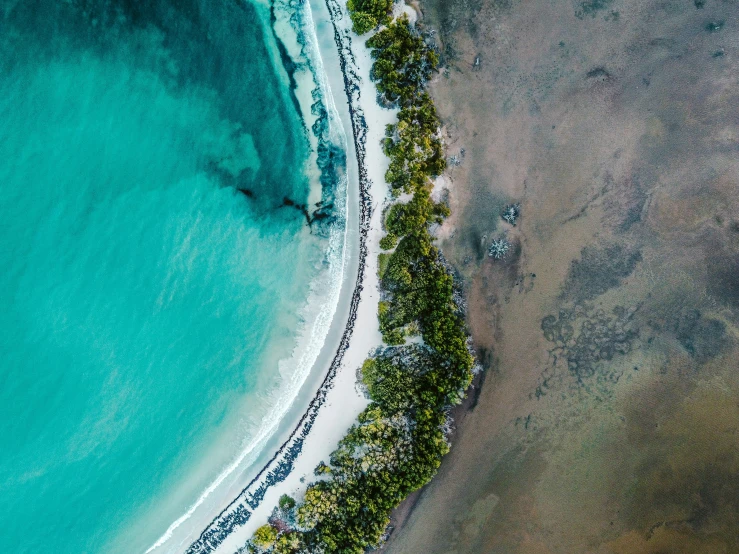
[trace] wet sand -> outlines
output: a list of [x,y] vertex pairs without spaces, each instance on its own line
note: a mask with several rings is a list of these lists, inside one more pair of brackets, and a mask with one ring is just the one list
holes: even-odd
[[[442,49],[447,68],[433,83],[432,92],[444,122],[449,152],[461,161],[448,171],[453,213],[441,233],[443,251],[463,275],[469,305],[468,322],[485,371],[459,413],[453,446],[434,481],[397,510],[387,551],[396,554],[526,553],[601,554],[731,553],[739,551],[739,382],[737,343],[739,332],[739,2],[712,0],[647,1],[609,0],[530,2],[478,0],[427,0],[421,3],[424,19]],[[494,261],[485,254],[492,239],[505,233],[515,248],[505,261]],[[508,203],[520,203],[522,216],[515,228],[503,222],[499,212]]]

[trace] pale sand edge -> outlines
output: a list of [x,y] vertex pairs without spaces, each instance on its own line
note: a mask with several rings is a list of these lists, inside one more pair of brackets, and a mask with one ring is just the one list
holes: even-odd
[[[388,196],[388,188],[384,177],[389,161],[382,150],[381,141],[384,137],[386,125],[396,120],[396,110],[382,109],[376,102],[376,88],[368,76],[372,62],[369,50],[364,44],[367,37],[352,35],[352,52],[355,58],[354,68],[360,76],[361,109],[364,113],[367,128],[366,145],[366,168],[370,186],[372,213],[367,240],[367,252],[362,295],[357,308],[353,334],[340,367],[326,396],[325,403],[318,409],[318,414],[289,475],[281,482],[271,486],[247,523],[235,530],[215,552],[230,553],[243,545],[258,527],[266,523],[281,496],[287,494],[300,499],[311,482],[315,481],[314,469],[322,461],[328,462],[329,456],[369,402],[357,387],[357,371],[372,350],[382,345],[377,316],[377,308],[380,296],[377,268],[379,241],[382,236],[382,208]],[[333,88],[333,93],[340,110],[347,111],[345,91]],[[346,15],[338,24],[346,28],[350,20]],[[353,137],[352,128],[346,128],[347,137]],[[326,71],[334,71],[339,68],[327,67]],[[350,186],[358,186],[354,181]]]

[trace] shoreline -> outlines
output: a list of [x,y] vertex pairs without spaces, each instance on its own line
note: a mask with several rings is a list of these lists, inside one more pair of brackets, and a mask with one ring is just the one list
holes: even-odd
[[[292,88],[290,95],[302,114],[303,131],[311,145],[312,153],[307,162],[305,172],[311,182],[308,205],[333,206],[328,226],[321,221],[319,232],[328,242],[322,270],[310,284],[307,303],[303,308],[294,347],[288,355],[282,355],[274,360],[276,371],[288,378],[281,390],[285,395],[273,396],[254,438],[241,448],[237,458],[230,462],[180,517],[176,519],[145,552],[182,552],[198,535],[202,529],[214,522],[214,515],[230,500],[244,492],[244,483],[258,471],[255,479],[249,482],[248,489],[275,460],[274,454],[292,437],[291,431],[299,425],[334,354],[344,329],[349,295],[354,285],[357,241],[353,236],[356,199],[349,181],[345,159],[350,153],[346,128],[338,113],[323,70],[310,10],[302,10],[301,17],[292,17],[286,4],[271,8],[266,29],[275,42],[275,51],[285,63],[285,57],[298,60],[293,67],[285,68]],[[315,230],[310,221],[304,232],[313,234]],[[139,545],[143,553],[145,546]]]
[[[378,220],[373,223],[373,215],[382,215],[376,208],[386,199],[387,188],[384,182],[384,164],[376,164],[371,172],[367,167],[368,151],[385,159],[378,141],[384,134],[384,126],[395,118],[395,110],[385,110],[375,103],[369,106],[362,102],[363,84],[371,94],[375,87],[369,79],[369,53],[363,45],[358,49],[353,45],[350,20],[338,0],[324,0],[327,17],[326,23],[331,25],[335,52],[341,72],[341,84],[347,99],[346,107],[356,162],[359,200],[358,229],[359,233],[358,266],[350,301],[348,317],[338,346],[318,388],[290,434],[256,475],[224,509],[209,524],[186,550],[188,554],[219,552],[233,552],[243,546],[256,527],[266,522],[281,494],[295,493],[295,488],[307,488],[306,476],[311,475],[314,467],[328,456],[369,401],[357,391],[356,371],[371,350],[381,345],[382,341],[376,316],[376,305],[379,300],[379,281],[376,274],[378,245],[382,230]],[[354,330],[360,324],[364,334],[354,337]],[[377,144],[370,144],[368,140],[379,132]],[[329,77],[324,68],[324,77]]]

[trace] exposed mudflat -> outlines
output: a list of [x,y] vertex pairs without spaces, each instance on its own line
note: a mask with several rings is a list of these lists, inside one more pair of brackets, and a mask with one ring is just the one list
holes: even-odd
[[[567,554],[739,553],[739,178],[739,2],[732,0],[552,0],[548,1],[428,0],[421,3],[426,25],[435,30],[447,66],[431,88],[446,127],[449,152],[462,162],[448,170],[453,214],[442,233],[444,252],[465,277],[471,330],[485,370],[481,384],[458,414],[454,446],[433,482],[395,513],[397,527],[386,548],[394,554]],[[492,239],[505,233],[515,247],[505,261],[494,261],[485,253]],[[520,203],[522,216],[515,228],[502,221],[500,211],[508,203]]]

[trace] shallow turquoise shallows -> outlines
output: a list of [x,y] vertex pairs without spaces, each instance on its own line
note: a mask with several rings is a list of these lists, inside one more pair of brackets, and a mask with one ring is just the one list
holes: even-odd
[[280,383],[276,362],[290,353],[324,243],[308,233],[303,215],[283,202],[305,203],[309,193],[309,143],[265,8],[237,2],[48,2],[0,2],[0,451],[0,553],[142,552],[168,528],[243,448]]

